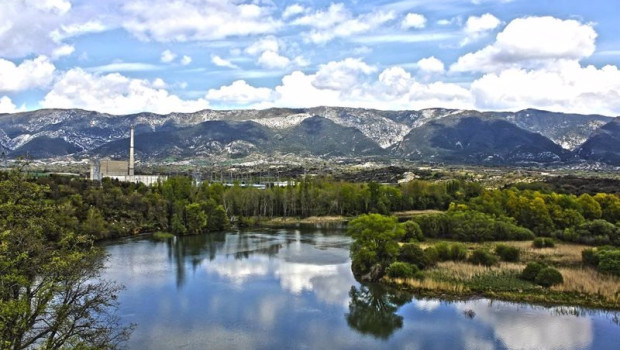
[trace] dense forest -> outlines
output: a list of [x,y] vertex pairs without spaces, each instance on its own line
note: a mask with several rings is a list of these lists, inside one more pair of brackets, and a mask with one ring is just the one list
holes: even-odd
[[[526,184],[500,189],[485,189],[478,183],[470,181],[429,181],[417,180],[397,185],[383,185],[375,183],[354,183],[322,177],[308,177],[290,182],[288,186],[260,189],[238,185],[226,187],[219,183],[195,183],[190,177],[174,177],[153,186],[120,182],[106,179],[100,183],[72,177],[51,176],[28,179],[28,183],[39,186],[43,197],[54,205],[73,231],[89,235],[95,239],[136,234],[142,232],[166,231],[176,234],[191,234],[224,230],[232,223],[244,224],[247,217],[301,217],[334,215],[352,217],[367,213],[389,214],[399,211],[432,209],[446,211],[442,214],[417,216],[416,220],[427,237],[448,238],[471,241],[514,239],[528,239],[534,236],[553,237],[564,240],[594,245],[620,245],[620,195],[611,193],[584,194],[557,193],[545,188]],[[9,174],[1,174],[0,181],[8,181]]]

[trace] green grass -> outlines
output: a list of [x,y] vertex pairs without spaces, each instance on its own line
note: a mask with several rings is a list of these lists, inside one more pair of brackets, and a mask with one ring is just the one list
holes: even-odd
[[173,234],[166,232],[159,231],[154,233],[153,232],[152,238],[157,241],[166,241],[175,237]]

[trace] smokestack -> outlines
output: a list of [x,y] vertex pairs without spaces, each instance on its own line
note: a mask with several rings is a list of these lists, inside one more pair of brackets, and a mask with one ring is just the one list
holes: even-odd
[[128,171],[128,175],[132,177],[134,176],[134,127],[135,126],[131,125],[130,132],[130,147],[129,160],[128,167],[129,167]]

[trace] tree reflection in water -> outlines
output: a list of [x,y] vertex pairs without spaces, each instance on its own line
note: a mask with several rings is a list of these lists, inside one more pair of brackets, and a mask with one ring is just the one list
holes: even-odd
[[391,293],[387,291],[382,287],[378,285],[360,285],[359,289],[352,285],[349,294],[350,298],[349,307],[349,313],[345,314],[347,323],[351,328],[362,334],[366,334],[381,339],[387,339],[393,334],[395,330],[402,328],[403,324],[403,317],[395,313],[399,307],[411,301],[412,297],[405,293]]

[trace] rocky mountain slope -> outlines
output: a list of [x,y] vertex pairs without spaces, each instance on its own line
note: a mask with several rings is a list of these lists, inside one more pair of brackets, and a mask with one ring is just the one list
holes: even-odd
[[247,156],[251,154],[291,154],[303,157],[390,157],[428,161],[507,164],[572,162],[588,160],[620,164],[620,160],[604,151],[620,134],[613,118],[604,116],[565,114],[530,109],[513,113],[503,112],[479,112],[437,108],[418,111],[385,111],[366,109],[331,107],[318,107],[303,109],[232,110],[228,111],[205,110],[192,113],[173,113],[166,115],[147,113],[118,116],[82,110],[42,110],[12,114],[0,114],[0,149],[11,157],[27,155],[34,158],[85,157],[126,157],[129,126],[135,125],[137,159],[156,161],[207,158],[221,159]]

